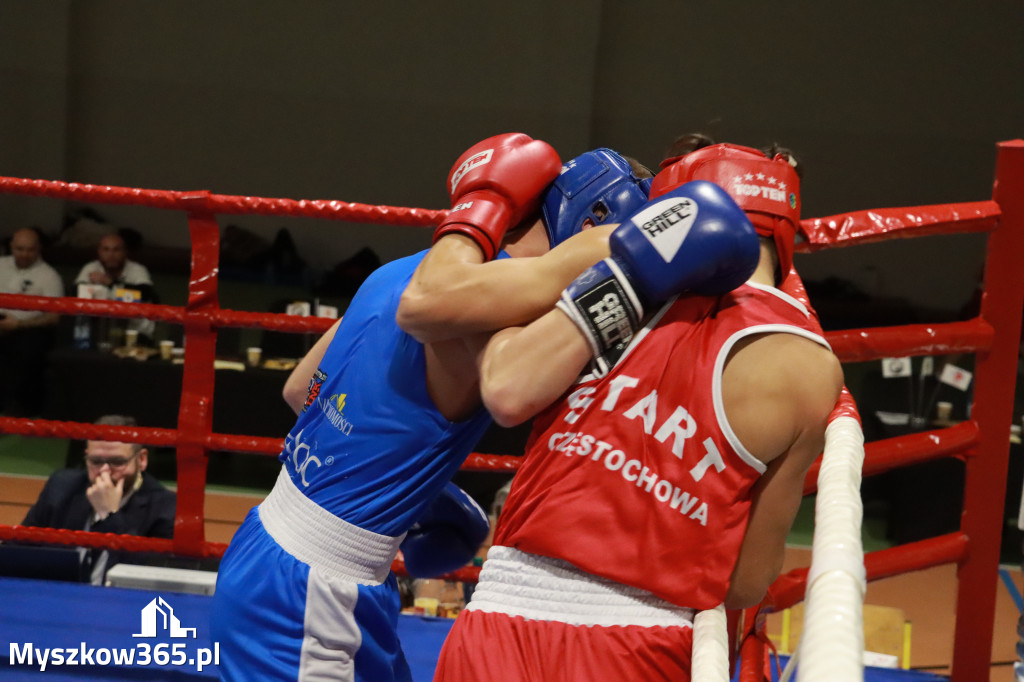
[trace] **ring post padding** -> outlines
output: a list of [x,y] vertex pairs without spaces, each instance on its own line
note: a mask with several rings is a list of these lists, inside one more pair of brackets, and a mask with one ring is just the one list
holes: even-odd
[[860,495],[861,471],[864,455],[863,434],[857,421],[849,417],[840,417],[829,424],[826,430],[826,445],[818,481],[819,493],[816,500],[812,563],[807,579],[809,587],[813,587],[815,580],[826,572],[841,571],[855,577],[863,592],[866,588],[861,531],[863,507]]
[[806,680],[863,680],[863,639],[862,606],[866,583],[861,532],[863,509],[860,494],[861,469],[864,457],[863,434],[858,421],[851,417],[839,417],[830,422],[826,430],[826,443],[819,477],[811,567],[809,572],[803,633],[801,641],[801,671]]
[[724,605],[715,608],[698,612],[694,618],[691,675],[693,682],[729,682],[729,652],[728,633]]
[[821,575],[812,587],[812,592],[805,606],[804,627],[799,646],[799,680],[827,680],[831,682],[863,682],[864,678],[862,607],[863,593],[856,581],[843,571],[834,571]]

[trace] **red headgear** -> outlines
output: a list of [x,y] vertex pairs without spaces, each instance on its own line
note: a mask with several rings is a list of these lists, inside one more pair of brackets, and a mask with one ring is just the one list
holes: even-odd
[[715,144],[682,156],[666,159],[661,164],[662,171],[653,179],[650,195],[651,200],[691,180],[706,180],[720,185],[747,214],[757,233],[761,236],[774,238],[783,280],[787,277],[792,266],[795,236],[800,227],[800,205],[799,178],[786,157],[778,154],[773,160],[757,149],[729,144]]

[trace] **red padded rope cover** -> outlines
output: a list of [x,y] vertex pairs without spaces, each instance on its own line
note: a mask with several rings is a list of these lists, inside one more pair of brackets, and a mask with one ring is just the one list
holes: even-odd
[[[966,555],[968,547],[967,536],[958,532],[934,537],[900,546],[865,554],[866,577],[869,582],[916,570],[920,570],[957,561]],[[780,576],[770,587],[761,607],[769,612],[774,612],[789,608],[804,599],[809,568],[803,566]]]
[[807,241],[797,242],[796,252],[808,252],[839,245],[847,246],[881,241],[895,237],[906,238],[943,234],[979,232],[993,230],[1001,211],[999,205],[994,201],[977,202],[897,208],[888,208],[860,211],[802,221],[803,232],[807,235]]
[[212,194],[206,191],[169,191],[26,179],[7,177],[0,177],[0,193],[68,199],[96,203],[137,205],[163,209],[188,210],[195,208],[195,198],[202,197],[202,209],[215,214],[250,214],[318,218],[392,225],[434,227],[449,211],[379,205],[367,205],[331,200],[300,200]]

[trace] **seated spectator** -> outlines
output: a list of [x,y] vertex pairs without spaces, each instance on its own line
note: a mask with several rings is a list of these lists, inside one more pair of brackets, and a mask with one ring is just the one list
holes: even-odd
[[[95,440],[88,440],[85,452],[85,469],[65,469],[54,472],[47,481],[37,501],[30,509],[22,524],[28,526],[100,532],[171,539],[174,530],[176,495],[145,471],[148,464],[148,450],[140,444]],[[100,549],[85,550],[83,558],[93,584],[102,584],[107,570],[119,560],[121,553]],[[136,426],[135,418],[109,414],[97,420],[95,424],[119,426]]]
[[[53,313],[0,308],[0,410],[10,416],[37,416],[42,409],[44,400],[39,379],[44,370],[46,353],[52,348],[59,316]],[[41,242],[39,234],[34,228],[25,228],[13,233],[10,244],[12,255],[0,257],[0,293],[51,296],[61,297],[65,291],[59,273],[41,259]]]
[[[87,263],[78,274],[75,280],[76,285],[92,285],[104,288],[101,296],[92,295],[93,298],[105,298],[111,300],[122,299],[118,294],[118,289],[125,289],[137,291],[141,302],[158,302],[149,271],[145,266],[128,258],[124,239],[120,234],[112,232],[103,236],[99,242],[97,250],[98,259]],[[128,327],[151,339],[155,325],[150,319],[129,320]]]

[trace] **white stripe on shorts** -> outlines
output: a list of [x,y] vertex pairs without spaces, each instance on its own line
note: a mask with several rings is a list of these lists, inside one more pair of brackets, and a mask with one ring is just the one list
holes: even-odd
[[646,591],[585,573],[567,562],[530,554],[509,547],[491,546],[483,566],[479,581],[467,609],[518,616],[528,619],[562,622],[571,625],[586,625],[611,626],[620,625],[692,627],[694,610],[673,605]]
[[297,559],[321,570],[327,574],[369,585],[381,584],[388,575],[399,546],[405,536],[393,537],[378,534],[358,527],[335,516],[308,498],[295,486],[283,466],[274,488],[258,508],[260,519],[265,529],[282,548]]

